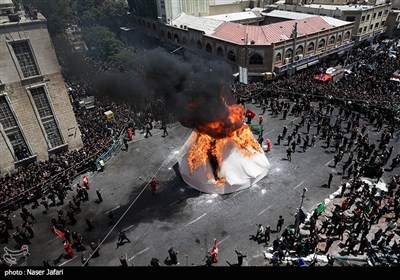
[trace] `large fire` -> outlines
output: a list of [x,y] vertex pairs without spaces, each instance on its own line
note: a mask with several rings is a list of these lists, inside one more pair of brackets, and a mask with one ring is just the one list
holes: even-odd
[[[244,156],[249,157],[257,153],[262,152],[262,149],[254,137],[249,127],[245,124],[243,124],[244,110],[241,105],[232,105],[228,107],[229,113],[228,122],[214,122],[198,127],[190,140],[191,146],[188,157],[188,163],[191,175],[195,170],[209,163],[211,164],[213,170],[213,174],[208,174],[209,177],[213,175],[217,185],[223,184],[226,180],[218,175],[219,169],[222,165],[223,152],[226,146],[233,144],[237,147]],[[214,136],[218,136],[220,135],[225,135],[225,137],[219,138]]]

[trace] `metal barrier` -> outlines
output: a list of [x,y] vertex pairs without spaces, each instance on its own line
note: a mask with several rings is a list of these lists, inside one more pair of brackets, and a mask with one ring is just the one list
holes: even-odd
[[112,144],[110,148],[97,159],[95,163],[97,171],[101,170],[103,167],[101,163],[102,160],[104,165],[113,155],[114,155],[118,153],[121,149],[123,144],[123,140],[126,136],[126,127],[124,127],[117,141]]

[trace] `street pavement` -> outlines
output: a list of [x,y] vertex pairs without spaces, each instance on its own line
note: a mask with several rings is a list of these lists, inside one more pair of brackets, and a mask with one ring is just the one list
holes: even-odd
[[[299,119],[289,115],[286,120],[270,117],[268,110],[264,115],[264,139],[271,139],[273,146],[267,157],[272,165],[267,176],[249,189],[226,195],[204,194],[186,185],[179,176],[176,158],[177,154],[191,133],[190,129],[174,124],[169,129],[169,136],[161,138],[162,130],[153,130],[153,136],[145,139],[138,130],[127,151],[123,150],[109,160],[103,172],[86,174],[90,179],[89,201],[81,205],[82,213],[75,215],[79,223],[67,227],[84,235],[85,253],[74,250],[75,256],[71,259],[66,259],[62,241],[52,230],[51,217],[57,217],[56,210],[62,208],[67,209],[67,205],[52,207],[48,214],[43,214],[42,206],[32,210],[38,222],[33,227],[35,235],[29,248],[30,256],[18,265],[41,266],[44,259],[50,259],[56,266],[82,266],[81,257],[83,253],[87,258],[92,251],[89,246],[91,241],[101,240],[100,256],[89,260],[89,266],[120,266],[119,257],[126,252],[128,256],[128,264],[135,266],[148,266],[152,258],[158,258],[162,266],[167,265],[168,248],[172,247],[179,252],[178,256],[179,266],[190,266],[205,265],[204,258],[211,249],[215,237],[219,242],[219,262],[214,266],[228,266],[225,260],[236,264],[236,248],[248,256],[244,260],[243,266],[261,266],[270,264],[263,256],[264,246],[251,239],[251,235],[255,235],[259,223],[271,225],[271,229],[275,229],[279,215],[283,216],[285,220],[284,227],[294,223],[294,216],[300,205],[303,188],[307,188],[303,205],[305,211],[310,212],[321,202],[337,189],[342,179],[340,175],[335,174],[341,170],[341,164],[335,169],[330,166],[334,155],[334,148],[323,149],[323,140],[317,139],[316,146],[308,148],[305,153],[300,152],[300,147],[293,153],[291,162],[286,160],[286,141],[281,141],[281,145],[275,145],[277,138],[284,125],[288,125],[292,120],[296,123]],[[152,196],[148,183],[153,175],[160,184],[155,196]],[[118,233],[123,229],[131,242],[117,247]],[[395,146],[392,156],[399,153],[399,133],[390,144]],[[104,202],[97,204],[95,191],[98,188],[102,188]],[[322,186],[327,183],[330,171],[335,173],[331,189]],[[15,212],[12,219],[15,226],[21,224],[19,212]],[[11,237],[8,244],[1,244],[2,247],[13,248],[16,244]],[[258,114],[262,111],[254,104],[245,105]],[[88,230],[85,221],[86,217],[91,219],[94,229]],[[379,135],[371,130],[369,134],[372,140],[378,139]],[[387,181],[394,172],[385,172],[383,179]],[[68,201],[76,192],[68,192]],[[113,211],[113,220],[109,218],[109,211]],[[82,175],[73,182],[82,181]],[[312,127],[310,133],[315,133],[316,128]],[[306,128],[302,127],[298,131],[305,132]],[[276,233],[272,233],[271,239],[276,238]],[[294,127],[288,126],[288,134]],[[259,122],[257,116],[253,123]]]

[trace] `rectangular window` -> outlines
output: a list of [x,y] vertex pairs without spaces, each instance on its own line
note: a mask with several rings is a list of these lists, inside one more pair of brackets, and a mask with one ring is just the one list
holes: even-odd
[[362,28],[360,28],[358,32],[361,33],[362,33]]
[[26,78],[39,75],[39,71],[36,64],[32,51],[28,42],[29,41],[18,41],[20,42],[15,42],[11,43],[11,45],[13,49],[24,77],[25,78]]
[[372,30],[373,28],[373,24],[371,24],[369,29]]
[[381,17],[382,15],[382,11],[381,11],[378,13],[378,17]]
[[364,26],[363,31],[364,32],[368,31],[367,30],[367,26]]
[[348,17],[347,16],[346,21],[353,22],[354,22],[355,18],[354,16],[350,16],[352,17]]
[[0,96],[0,122],[2,125],[5,133],[10,142],[13,149],[17,161],[27,158],[31,155],[28,148],[19,126],[11,109],[6,99],[6,96],[2,95],[4,96]]
[[365,20],[365,16],[362,16],[361,21],[364,22]]
[[387,15],[389,10],[385,10],[384,13],[384,15]]
[[384,26],[385,25],[385,21],[382,21],[381,24],[381,26]]
[[370,14],[368,14],[366,20],[368,21],[370,18]]
[[373,14],[373,19],[377,18],[376,17],[376,13]]
[[375,28],[378,28],[379,26],[379,22],[375,23]]
[[51,107],[45,90],[43,86],[31,89],[29,89],[30,92],[35,105],[38,112],[46,134],[52,148],[58,147],[63,144],[63,141],[57,124]]

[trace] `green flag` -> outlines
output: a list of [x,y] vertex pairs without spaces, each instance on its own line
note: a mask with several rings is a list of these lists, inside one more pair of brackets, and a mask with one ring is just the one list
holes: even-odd
[[249,126],[251,130],[254,133],[252,134],[258,135],[262,134],[263,128],[263,126],[261,125],[254,125],[250,124]]
[[326,206],[324,203],[319,203],[316,208],[315,211],[315,213],[316,211],[318,215],[320,214],[325,210]]

